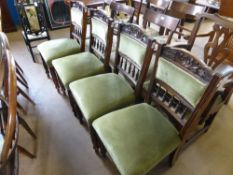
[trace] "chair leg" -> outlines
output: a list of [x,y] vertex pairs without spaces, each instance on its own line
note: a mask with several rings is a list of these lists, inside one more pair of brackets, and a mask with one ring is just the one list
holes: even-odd
[[56,89],[57,89],[57,92],[60,93],[60,88],[58,79],[55,68],[52,66],[51,68],[50,66],[50,71],[52,79]]
[[[89,126],[88,127],[90,131],[91,140],[93,145],[93,148],[98,155],[98,151],[100,147],[98,140],[98,137],[93,127],[88,124]],[[102,154],[102,151],[101,152]],[[104,154],[104,151],[103,152]]]
[[26,121],[19,115],[18,114],[19,124],[21,124],[26,131],[35,139],[37,138],[35,134]]
[[35,58],[32,47],[31,46],[30,42],[26,42],[26,44],[30,53],[32,57],[33,62],[35,63],[36,62]]
[[31,101],[31,104],[35,105],[35,102],[22,90],[19,86],[18,89],[19,94],[20,94],[26,98],[30,103]]
[[17,102],[17,107],[25,116],[27,113],[24,108],[23,108],[19,102]]
[[50,77],[50,75],[48,67],[43,58],[41,54],[40,53],[42,61],[44,69],[45,69],[46,74],[49,79]]
[[57,74],[57,72],[55,70],[56,76],[58,80],[59,85],[62,91],[64,96],[67,96],[66,91],[66,89],[63,84],[61,80]]
[[21,146],[19,145],[17,145],[19,152],[27,156],[32,159],[36,157],[36,156],[31,153],[27,150]]

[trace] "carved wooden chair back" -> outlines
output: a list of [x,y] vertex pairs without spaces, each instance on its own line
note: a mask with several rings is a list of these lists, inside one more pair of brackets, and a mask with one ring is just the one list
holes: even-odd
[[112,46],[113,34],[113,29],[112,22],[114,21],[103,12],[99,10],[91,10],[91,14],[90,35],[90,43],[89,50],[99,58],[104,64],[105,70],[109,72],[110,68],[109,64]]
[[71,19],[70,36],[71,38],[76,39],[79,44],[81,48],[81,51],[84,51],[85,49],[87,25],[88,21],[88,10],[86,6],[81,2],[70,1],[70,13]]
[[199,133],[204,131],[204,127],[197,131],[197,129],[202,118],[202,115],[209,104],[214,95],[215,95],[222,78],[219,74],[215,74],[203,63],[189,52],[183,49],[174,48],[170,47],[159,47],[159,51],[157,53],[157,58],[155,62],[155,67],[152,74],[151,81],[149,87],[149,92],[146,101],[151,103],[166,113],[171,121],[177,128],[180,133],[180,137],[183,139],[183,143],[189,142],[196,135],[201,134]]
[[33,51],[33,48],[37,46],[31,46],[31,42],[41,40],[45,40],[45,39],[49,40],[50,39],[50,35],[49,35],[47,26],[46,21],[45,12],[44,14],[43,4],[39,2],[36,2],[32,4],[27,4],[21,3],[17,4],[18,13],[20,17],[21,25],[23,29],[22,33],[26,46],[27,46],[30,53],[34,62],[36,61],[35,58]]
[[[176,32],[178,35],[179,40],[182,36],[183,38],[183,39],[187,40],[187,45],[188,45],[187,49],[190,51],[194,43],[196,36],[197,33],[200,26],[201,21],[197,18],[196,19],[196,15],[199,13],[203,13],[205,11],[205,7],[189,3],[185,3],[176,1],[172,1],[171,5],[170,6],[166,12],[168,15],[181,19],[180,24],[178,28],[179,30]],[[190,18],[195,19],[196,21],[196,22],[192,29],[187,29],[189,28],[184,27],[184,22],[187,17]]]
[[233,24],[229,21],[223,18],[216,15],[204,13],[199,15],[202,19],[203,18],[209,19],[215,22],[214,23],[213,29],[210,33],[203,37],[209,37],[208,41],[204,48],[204,60],[207,65],[212,69],[216,69],[220,64],[225,63],[233,65]]
[[[48,28],[47,27],[45,15],[43,8],[43,4],[38,2],[38,3],[29,4],[25,4],[21,3],[17,5],[18,10],[20,18],[21,23],[23,28],[24,34],[27,40],[33,40],[42,39],[35,36],[46,38],[49,38]],[[29,37],[32,35],[34,35],[34,37]]]
[[139,97],[142,87],[144,81],[148,70],[151,59],[153,53],[154,41],[152,40],[146,35],[144,33],[140,28],[139,26],[133,24],[125,23],[120,25],[119,30],[118,36],[119,38],[117,43],[116,58],[115,62],[114,71],[116,73],[118,73],[125,77],[125,78],[129,83],[135,90],[136,97]]
[[165,12],[169,6],[171,1],[169,0],[149,0],[147,4],[147,7],[150,8],[151,8],[157,11]]
[[18,166],[18,160],[17,162],[18,156],[17,148],[18,132],[18,125],[16,109],[16,97],[17,93],[16,78],[16,72],[14,60],[10,53],[6,48],[1,37],[0,38],[0,47],[1,53],[0,58],[1,56],[0,67],[1,75],[0,82],[1,80],[0,109],[1,107],[0,116],[0,137],[1,141],[0,162],[0,174],[17,174]]
[[133,18],[135,10],[134,8],[125,4],[119,3],[113,1],[110,5],[111,11],[111,16],[114,20],[119,21],[127,22],[131,23],[133,22]]
[[176,30],[179,24],[180,20],[177,18],[172,17],[161,13],[159,12],[157,12],[152,9],[148,9],[144,15],[143,24],[143,28],[148,28],[146,27],[152,23],[159,27],[160,28],[158,34],[156,34],[160,36],[162,35],[166,35],[167,37],[165,44],[169,44],[170,43],[174,33]]

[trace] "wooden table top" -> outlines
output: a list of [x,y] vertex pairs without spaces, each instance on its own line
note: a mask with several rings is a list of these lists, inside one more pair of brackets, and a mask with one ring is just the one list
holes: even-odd
[[[105,0],[75,0],[77,1],[81,1],[88,7],[95,7],[100,6],[104,4]],[[65,0],[63,1],[67,4],[69,4],[71,0]],[[116,2],[126,2],[126,0],[116,0]]]

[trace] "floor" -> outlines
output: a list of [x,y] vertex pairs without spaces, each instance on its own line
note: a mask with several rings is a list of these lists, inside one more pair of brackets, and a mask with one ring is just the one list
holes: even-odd
[[[13,54],[18,62],[23,68],[30,87],[28,93],[35,102],[35,106],[30,104],[21,97],[18,99],[28,112],[25,118],[36,133],[38,138],[34,140],[20,127],[20,138],[19,143],[32,152],[36,153],[37,157],[32,159],[20,154],[20,175],[113,175],[118,174],[117,170],[108,159],[102,159],[96,155],[92,148],[89,135],[85,129],[79,124],[78,120],[74,117],[67,99],[57,93],[53,84],[46,76],[39,57],[37,63],[33,63],[31,57],[26,49],[25,45],[19,32],[8,34],[10,41]],[[233,175],[233,148],[232,144],[233,136],[233,100],[232,98],[230,104],[222,109],[219,113],[212,127],[209,131],[182,153],[175,165],[171,168],[167,166],[166,160],[152,170],[150,175]],[[68,28],[51,32],[51,38],[68,37]],[[195,52],[200,54],[200,44],[203,41],[198,41],[195,46]]]

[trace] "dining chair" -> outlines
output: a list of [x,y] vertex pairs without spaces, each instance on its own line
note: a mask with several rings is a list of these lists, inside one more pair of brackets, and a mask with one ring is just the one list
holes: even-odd
[[70,55],[78,53],[83,52],[85,51],[86,31],[88,16],[88,10],[86,6],[81,2],[77,2],[71,1],[70,7],[71,21],[70,34],[70,38],[55,39],[53,40],[42,43],[37,47],[41,55],[43,64],[44,67],[47,75],[49,78],[51,74],[51,76],[56,88],[58,89],[59,85],[57,81],[53,66],[52,65],[52,61],[58,58],[64,57]]
[[110,71],[109,62],[112,47],[113,29],[112,24],[113,20],[100,10],[91,10],[90,36],[90,40],[89,51],[84,52],[60,58],[53,61],[52,60],[52,64],[54,68],[59,82],[59,86],[62,90],[65,95],[68,87],[71,82],[76,80]]
[[[196,16],[198,13],[204,13],[205,9],[205,7],[189,3],[186,2],[172,1],[170,7],[166,10],[166,14],[180,19],[181,21],[177,31],[176,32],[178,36],[178,39],[180,39],[186,42],[186,43],[183,47],[187,49],[187,50],[191,50],[195,41],[197,33],[200,27],[201,21],[198,17],[197,19]],[[191,28],[189,28],[185,27],[185,20],[189,19],[187,18],[191,19],[190,18],[195,21]]]
[[106,152],[117,168],[120,174],[135,175],[147,174],[166,157],[170,158],[170,164],[173,165],[178,156],[184,148],[192,142],[195,137],[199,136],[198,128],[204,129],[200,123],[203,113],[210,103],[215,94],[222,79],[221,75],[212,71],[201,61],[186,50],[177,48],[167,47],[168,46],[157,49],[161,51],[154,63],[153,75],[150,82],[148,95],[143,103],[127,107],[104,115],[93,121],[94,135],[97,141],[98,149],[103,156],[106,156]]
[[177,41],[173,36],[176,31],[178,26],[180,22],[180,19],[169,16],[160,12],[157,12],[152,9],[147,9],[147,10],[144,15],[143,20],[143,25],[144,31],[146,34],[154,39],[156,39],[156,41],[162,44],[170,44]]
[[147,3],[147,8],[150,8],[156,11],[161,11],[159,12],[165,13],[165,12],[168,8],[171,2],[170,0],[148,0]]
[[81,123],[86,125],[91,135],[92,140],[95,151],[97,147],[95,144],[96,143],[93,139],[91,123],[96,119],[104,114],[123,107],[131,105],[140,100],[140,93],[150,62],[153,52],[154,42],[144,34],[142,30],[138,26],[133,24],[126,23],[120,25],[119,32],[119,38],[117,46],[116,56],[115,67],[114,73],[103,74],[91,77],[86,78],[70,83],[69,88],[69,95],[73,110]]
[[17,4],[17,8],[20,19],[21,25],[23,29],[22,34],[26,45],[32,57],[34,63],[35,61],[36,63],[35,56],[33,50],[36,46],[37,45],[32,45],[33,41],[35,44],[35,42],[43,40],[50,40],[50,36],[48,30],[46,22],[46,19],[43,7],[43,4],[39,2],[34,2],[36,3],[28,3],[30,4],[23,3],[19,3]]

